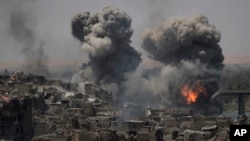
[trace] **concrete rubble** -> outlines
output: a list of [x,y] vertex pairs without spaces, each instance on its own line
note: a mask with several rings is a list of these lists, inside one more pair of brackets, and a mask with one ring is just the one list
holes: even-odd
[[72,84],[56,80],[47,80],[45,77],[36,75],[27,75],[22,72],[17,72],[10,75],[2,76],[0,78],[0,139],[11,141],[102,141],[229,141],[229,124],[248,124],[248,120],[246,116],[241,116],[235,121],[228,117],[216,116],[207,116],[197,114],[193,111],[185,109],[156,109],[149,107],[142,107],[133,103],[128,103],[123,106],[115,106],[113,99],[112,92],[98,88],[90,83],[86,83],[84,93],[77,92],[77,84]]

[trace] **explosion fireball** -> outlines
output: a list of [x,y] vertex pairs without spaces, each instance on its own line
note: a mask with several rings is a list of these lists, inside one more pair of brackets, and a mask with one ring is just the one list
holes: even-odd
[[191,104],[196,102],[200,95],[207,96],[207,91],[205,87],[203,86],[202,85],[198,80],[196,83],[191,86],[187,85],[189,84],[184,84],[184,85],[181,89],[181,93],[182,95],[185,99],[187,104],[190,105],[191,105]]
[[[219,86],[220,72],[224,66],[223,62],[224,58],[221,48],[219,44],[221,37],[221,33],[217,30],[213,24],[211,24],[205,15],[185,18],[181,17],[174,17],[162,22],[158,22],[154,27],[146,29],[143,36],[142,44],[142,48],[146,50],[151,59],[161,62],[164,66],[159,68],[159,72],[147,80],[149,87],[156,88],[154,92],[158,93],[166,104],[166,106],[170,105],[182,107],[188,107],[203,111],[210,109],[219,104],[209,99],[215,92],[219,90]],[[155,82],[159,85],[164,84],[164,87],[156,86]]]

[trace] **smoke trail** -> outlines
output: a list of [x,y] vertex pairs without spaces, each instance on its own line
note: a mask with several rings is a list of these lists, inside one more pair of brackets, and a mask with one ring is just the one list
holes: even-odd
[[87,64],[83,64],[81,71],[75,78],[81,81],[93,81],[97,84],[108,84],[115,83],[119,85],[126,79],[124,74],[134,71],[135,69],[141,61],[140,55],[130,44],[130,39],[133,33],[133,29],[131,27],[131,19],[129,15],[119,9],[115,7],[110,6],[106,6],[99,12],[95,14],[91,15],[90,12],[86,12],[77,15],[73,18],[72,23],[72,35],[83,43],[82,47],[89,55],[89,61]]
[[4,13],[8,15],[9,22],[8,25],[8,34],[10,34],[18,44],[17,48],[21,48],[21,50],[25,57],[25,62],[29,65],[24,68],[29,73],[34,73],[44,75],[48,75],[48,69],[46,64],[48,60],[48,56],[44,53],[44,49],[45,41],[44,41],[40,38],[36,32],[35,25],[36,19],[34,15],[32,14],[33,12],[29,6],[33,3],[33,0],[26,0],[16,1],[18,0],[5,1],[1,0],[0,3],[4,8]]
[[145,31],[142,43],[142,48],[148,51],[150,58],[161,62],[165,65],[159,69],[158,72],[147,78],[142,78],[142,83],[148,90],[152,93],[160,96],[165,104],[169,105],[187,106],[185,99],[181,94],[182,87],[187,86],[193,87],[198,83],[204,88],[208,94],[206,97],[201,95],[197,98],[196,103],[192,103],[191,106],[204,109],[209,105],[210,107],[215,106],[208,100],[219,88],[219,72],[223,67],[223,62],[224,58],[219,43],[221,34],[216,30],[214,26],[209,23],[207,17],[203,16],[197,16],[199,17],[184,18],[178,17],[172,18],[164,22],[159,23],[154,27]]

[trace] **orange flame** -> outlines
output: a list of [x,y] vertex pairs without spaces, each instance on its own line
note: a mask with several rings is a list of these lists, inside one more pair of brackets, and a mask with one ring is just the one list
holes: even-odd
[[199,95],[202,94],[206,96],[207,94],[206,88],[204,86],[203,87],[199,81],[197,82],[193,85],[190,88],[190,86],[186,84],[182,87],[181,92],[182,96],[184,96],[186,100],[186,103],[189,105],[196,102]]

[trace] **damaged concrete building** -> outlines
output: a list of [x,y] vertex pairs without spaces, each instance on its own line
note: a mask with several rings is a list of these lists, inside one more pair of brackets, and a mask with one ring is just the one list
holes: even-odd
[[120,107],[114,105],[112,98],[112,92],[97,87],[90,83],[85,83],[85,91],[82,93],[78,92],[77,89],[70,89],[69,86],[76,86],[67,82],[53,83],[58,81],[49,80],[39,77],[33,82],[30,78],[24,79],[26,74],[18,73],[8,77],[6,76],[1,77],[0,114],[0,139],[4,140],[23,141],[101,141],[177,141],[187,141],[191,140],[204,141],[227,140],[229,136],[228,133],[230,124],[237,124],[241,123],[248,124],[248,119],[242,115],[237,121],[233,121],[230,117],[216,116],[210,116],[200,115],[189,109],[176,109],[172,108],[164,109],[151,108],[151,106],[143,107],[134,103],[127,103]]

